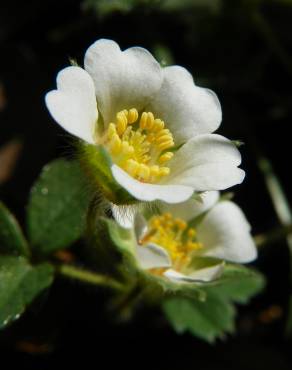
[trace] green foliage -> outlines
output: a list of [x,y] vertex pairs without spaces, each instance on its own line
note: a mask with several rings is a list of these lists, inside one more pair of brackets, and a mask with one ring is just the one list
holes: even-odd
[[226,333],[232,333],[234,330],[234,324],[235,310],[233,305],[217,296],[214,296],[210,294],[205,302],[180,298],[174,298],[166,301],[163,306],[164,311],[168,319],[177,333],[182,333],[187,331],[196,336],[209,342],[213,342],[218,337],[222,337]]
[[222,5],[222,0],[85,0],[83,4],[85,9],[92,9],[97,12],[98,15],[102,17],[109,15],[116,12],[125,13],[129,13],[137,8],[150,9],[156,10],[156,9],[168,12],[176,11],[186,9],[193,9],[200,8],[207,9],[213,12],[218,12]]
[[27,256],[30,254],[28,246],[25,238],[19,225],[17,221],[13,215],[6,207],[1,201],[0,204],[0,252],[2,253],[17,254]]
[[103,17],[115,12],[128,13],[135,9],[138,6],[142,6],[146,7],[153,6],[160,4],[161,0],[85,0],[83,4],[85,8],[95,10],[99,16]]
[[234,320],[236,311],[233,302],[240,303],[246,303],[265,286],[263,276],[256,272],[245,267],[230,265],[226,269],[222,277],[217,282],[201,285],[201,289],[205,292],[206,296],[204,301],[186,299],[179,296],[165,301],[163,304],[163,309],[166,316],[173,327],[179,333],[188,332],[209,342],[213,342],[217,338],[223,338],[225,334],[233,332],[235,325]]
[[28,207],[27,218],[29,238],[33,248],[45,254],[67,247],[82,236],[85,227],[86,213],[89,202],[89,193],[84,180],[84,176],[77,162],[58,159],[45,166],[39,178],[32,189]]
[[53,269],[49,264],[45,263],[35,266],[31,266],[25,257],[15,256],[0,256],[0,329],[6,326],[19,317],[24,311],[27,305],[33,301],[41,291],[49,287],[53,279]]
[[211,284],[205,288],[207,294],[214,292],[222,297],[227,300],[231,300],[237,303],[244,304],[248,303],[250,299],[264,289],[265,284],[265,280],[262,274],[256,271],[246,267],[239,265],[227,265],[225,269],[221,278],[217,281]]

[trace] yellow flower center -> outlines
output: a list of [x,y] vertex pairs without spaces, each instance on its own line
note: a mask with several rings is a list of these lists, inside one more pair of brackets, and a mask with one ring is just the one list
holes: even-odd
[[175,146],[172,134],[165,126],[165,123],[160,119],[154,117],[153,113],[149,112],[144,112],[139,115],[138,110],[134,109],[120,111],[116,115],[116,121],[109,124],[104,137],[104,142],[112,158],[113,162],[122,168],[129,174],[136,179],[143,182],[154,183],[158,181],[161,177],[166,176],[170,173],[170,169],[165,165],[173,156],[173,152],[167,150]]
[[142,246],[148,243],[155,243],[167,250],[172,260],[173,266],[177,271],[188,265],[191,261],[193,252],[202,248],[203,247],[202,243],[198,242],[196,238],[196,230],[188,225],[185,221],[179,218],[175,218],[169,213],[164,213],[164,214],[152,217],[149,222],[149,228],[146,235],[139,241]]

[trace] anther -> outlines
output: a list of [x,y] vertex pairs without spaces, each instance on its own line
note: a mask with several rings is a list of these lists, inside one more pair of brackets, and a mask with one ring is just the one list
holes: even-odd
[[165,176],[169,174],[170,173],[170,169],[167,167],[161,167],[159,170],[159,176]]
[[128,115],[128,123],[131,124],[137,121],[138,117],[138,111],[134,108],[133,108],[129,110]]
[[159,162],[162,163],[169,161],[173,156],[174,155],[173,152],[167,152],[165,153],[159,157]]
[[138,170],[140,166],[138,162],[132,159],[128,159],[130,160],[127,160],[126,165],[126,169],[133,177],[137,175]]
[[151,130],[152,127],[154,122],[154,117],[153,113],[149,112],[148,111],[147,118],[147,129]]
[[143,112],[140,119],[140,127],[141,129],[145,129],[146,128],[148,115],[146,112]]
[[126,115],[124,111],[118,112],[116,117],[117,123],[117,131],[120,136],[123,134],[127,126],[127,122],[128,122]]
[[150,170],[148,166],[144,164],[140,164],[138,171],[138,175],[144,180],[147,181],[150,175]]
[[152,131],[156,132],[162,130],[164,127],[164,122],[160,119],[155,119],[154,122],[152,129]]

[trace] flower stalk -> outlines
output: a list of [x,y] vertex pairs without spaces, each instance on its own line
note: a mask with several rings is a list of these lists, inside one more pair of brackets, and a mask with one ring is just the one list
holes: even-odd
[[113,289],[117,291],[121,291],[125,288],[123,285],[114,279],[105,275],[100,274],[90,271],[71,265],[64,264],[57,267],[57,273],[62,276],[71,279],[78,280],[85,283],[98,286],[105,287]]

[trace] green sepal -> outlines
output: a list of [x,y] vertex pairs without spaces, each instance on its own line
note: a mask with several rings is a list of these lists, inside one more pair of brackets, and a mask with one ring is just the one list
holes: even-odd
[[126,280],[132,278],[127,274],[136,274],[137,268],[135,257],[135,237],[132,230],[123,228],[113,220],[104,217],[100,217],[97,222],[90,240],[96,251],[96,261],[101,260],[103,266],[99,266],[107,269],[115,273],[123,275]]
[[24,236],[20,226],[14,216],[4,204],[0,201],[0,252],[4,254],[14,254],[26,256],[28,257],[30,255],[30,251],[26,240]]
[[137,203],[137,200],[115,181],[111,171],[112,161],[106,149],[101,145],[94,145],[81,142],[77,142],[77,149],[78,157],[85,174],[90,181],[93,189],[99,189],[104,196],[111,202],[118,205],[132,204]]
[[27,307],[42,291],[50,286],[53,280],[53,268],[50,264],[45,263],[34,266],[30,265],[26,258],[19,256],[0,256],[0,329],[1,329],[20,317]]
[[45,166],[40,176],[34,185],[31,192],[27,212],[27,223],[29,239],[34,250],[42,254],[48,254],[60,249],[68,247],[83,235],[86,223],[86,216],[90,198],[90,192],[88,188],[79,164],[77,161],[68,161],[64,159],[58,159]]

